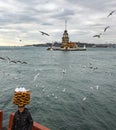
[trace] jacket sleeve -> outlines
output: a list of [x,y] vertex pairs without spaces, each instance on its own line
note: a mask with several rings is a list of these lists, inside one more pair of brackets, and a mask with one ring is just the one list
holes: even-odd
[[16,113],[13,118],[13,120],[11,130],[15,130],[15,123],[16,119],[15,121],[16,115]]
[[33,124],[33,120],[31,115],[29,111],[28,114],[28,119],[29,125],[28,130],[32,130]]

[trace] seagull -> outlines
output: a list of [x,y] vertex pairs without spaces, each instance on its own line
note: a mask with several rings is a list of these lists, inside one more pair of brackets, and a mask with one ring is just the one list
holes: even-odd
[[114,10],[112,11],[111,11],[107,17],[108,17],[114,13],[116,11]]
[[99,35],[95,35],[92,37],[98,37],[99,39],[102,34],[100,33]]
[[63,69],[62,72],[65,73],[66,73],[66,69]]
[[95,86],[98,91],[99,86],[97,85]]
[[22,63],[19,59],[17,62],[18,63]]
[[22,42],[21,38],[19,41]]
[[42,31],[39,32],[43,35],[45,35],[49,36],[49,34]]
[[12,63],[16,63],[18,62],[14,60],[10,60],[10,64],[12,61]]
[[105,27],[104,32],[109,28],[110,28],[110,26],[106,26],[108,27]]
[[27,62],[23,61],[22,64],[27,64]]
[[0,58],[1,60],[5,60],[5,58],[1,57]]
[[61,91],[64,92],[65,92],[66,89],[65,88]]
[[10,62],[11,59],[8,57],[7,58]]
[[36,74],[34,77],[34,82],[40,74],[40,73]]
[[85,97],[81,100],[85,101],[87,98]]

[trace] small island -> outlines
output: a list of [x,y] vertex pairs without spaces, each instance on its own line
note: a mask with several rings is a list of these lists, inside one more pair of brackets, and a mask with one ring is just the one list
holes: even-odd
[[85,45],[82,47],[78,47],[78,44],[75,42],[69,42],[69,38],[67,29],[66,24],[66,20],[65,23],[65,29],[63,34],[61,46],[59,47],[52,46],[46,49],[49,50],[53,50],[66,51],[86,51],[87,50]]

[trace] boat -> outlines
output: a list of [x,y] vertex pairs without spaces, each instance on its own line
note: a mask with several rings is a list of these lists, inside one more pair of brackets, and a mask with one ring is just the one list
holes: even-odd
[[[4,111],[0,110],[0,130],[11,130],[12,126],[13,119],[14,117],[14,113],[11,113],[9,117],[9,121],[8,128],[4,127],[3,126],[3,112]],[[50,130],[50,129],[36,122],[33,122],[33,128],[31,129],[36,130]]]
[[48,48],[47,49],[47,50],[60,51],[86,51],[88,49],[86,47],[82,47],[72,48],[67,48],[55,47],[50,47]]
[[48,47],[47,50],[53,50],[53,47]]

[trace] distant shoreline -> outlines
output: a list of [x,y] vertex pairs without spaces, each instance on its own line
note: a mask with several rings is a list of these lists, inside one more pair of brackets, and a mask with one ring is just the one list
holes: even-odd
[[[78,47],[83,47],[85,44],[86,47],[99,48],[116,48],[116,44],[101,44],[87,43],[83,43],[77,42],[76,45],[77,43]],[[26,45],[24,46],[29,46],[42,47],[49,47],[53,46],[56,47],[60,47],[61,45],[61,43],[58,43],[57,42],[53,43],[40,44]]]
[[[86,46],[88,49],[88,47],[93,48],[116,48],[116,44],[108,43],[110,44],[101,44],[87,43],[83,43],[77,42],[75,43],[79,46],[77,47],[81,47]],[[29,45],[17,46],[0,46],[1,48],[5,48],[12,47],[10,48],[17,47],[30,47],[28,46],[37,47],[52,47],[52,46],[56,47],[60,47],[61,45],[61,43],[55,42],[54,43],[50,43],[40,44],[33,44]]]

